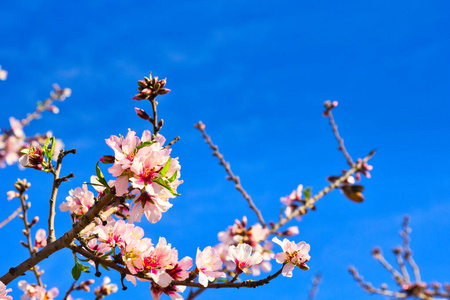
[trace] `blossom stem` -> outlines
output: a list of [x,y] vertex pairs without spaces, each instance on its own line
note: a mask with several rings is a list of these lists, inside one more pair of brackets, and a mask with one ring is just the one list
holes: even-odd
[[264,228],[268,227],[267,226],[264,220],[260,210],[258,209],[249,195],[244,189],[241,184],[238,176],[234,175],[232,171],[228,162],[226,162],[222,154],[218,150],[218,146],[214,144],[211,139],[206,133],[205,129],[205,125],[200,121],[193,126],[201,132],[202,136],[205,141],[213,151],[213,155],[219,159],[220,165],[222,165],[229,176],[228,179],[235,183],[235,187],[247,201],[250,207],[255,213],[259,221]]

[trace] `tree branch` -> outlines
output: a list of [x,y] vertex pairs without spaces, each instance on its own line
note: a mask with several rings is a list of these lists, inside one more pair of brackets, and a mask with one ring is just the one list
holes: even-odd
[[200,121],[193,126],[198,129],[201,133],[205,141],[213,151],[213,156],[218,157],[220,165],[222,165],[229,176],[230,177],[226,179],[233,181],[235,183],[235,187],[247,201],[250,207],[255,213],[259,221],[263,227],[267,227],[260,210],[256,206],[246,191],[245,191],[240,182],[240,178],[238,176],[234,175],[230,167],[230,163],[226,162],[222,154],[218,151],[218,147],[213,143],[211,139],[206,133],[205,129],[205,125]]

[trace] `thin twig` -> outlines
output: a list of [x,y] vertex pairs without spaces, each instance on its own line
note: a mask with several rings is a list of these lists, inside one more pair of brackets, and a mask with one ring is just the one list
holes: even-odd
[[269,233],[270,234],[274,233],[281,227],[292,219],[298,216],[303,215],[307,212],[308,208],[314,207],[314,204],[325,195],[341,185],[341,183],[345,182],[349,176],[360,170],[364,163],[365,163],[376,153],[373,149],[369,154],[356,164],[344,174],[328,186],[323,189],[315,195],[307,200],[304,205],[300,206],[296,209],[288,216],[282,219],[276,224],[272,228]]
[[56,212],[55,207],[56,199],[59,187],[62,182],[74,176],[72,173],[62,178],[59,178],[63,158],[69,153],[74,154],[76,153],[76,148],[71,150],[61,150],[58,156],[55,170],[52,168],[51,172],[54,176],[53,183],[50,200],[49,201],[49,207],[48,230],[48,234],[47,243],[49,244],[55,241],[56,239],[55,235],[54,220]]
[[75,290],[76,285],[77,281],[75,280],[72,284],[70,288],[67,290],[63,299],[63,300],[67,300],[67,299],[71,292]]
[[404,261],[402,257],[401,252],[402,251],[401,247],[398,247],[392,250],[395,256],[400,269],[403,275],[404,282],[407,284],[411,283],[410,282],[410,277],[408,272]]
[[[24,193],[24,191],[19,191],[20,195],[19,196],[20,202],[21,200],[22,218],[25,228],[24,233],[27,239],[27,245],[26,245],[30,255],[31,258],[36,251],[33,248],[32,240],[31,239],[31,226],[29,222],[28,221],[27,213],[29,206],[30,208],[29,203],[26,202],[26,197],[27,197]],[[37,270],[36,265],[29,269],[32,269],[35,276],[38,284],[39,286],[43,286],[43,284],[41,280],[41,276]]]
[[22,210],[22,206],[19,207],[9,216],[3,221],[0,224],[0,228],[4,227],[7,224],[15,218]]
[[169,148],[179,140],[180,140],[180,137],[178,136],[176,137],[169,143],[164,147],[163,148],[163,149],[167,149]]
[[188,300],[192,300],[198,296],[206,290],[205,288],[199,288],[195,291],[191,290],[187,298],[185,299]]
[[256,206],[246,191],[245,191],[240,182],[240,178],[238,176],[234,175],[230,167],[230,163],[226,162],[222,154],[218,151],[218,147],[213,143],[211,139],[206,133],[205,129],[205,125],[200,121],[193,126],[198,129],[201,133],[205,141],[213,151],[213,155],[219,159],[219,163],[224,167],[229,177],[228,179],[235,183],[235,187],[247,201],[250,207],[255,213],[259,221],[263,227],[267,227],[260,210]]
[[420,270],[418,266],[414,260],[412,256],[412,251],[410,247],[410,240],[409,233],[411,232],[411,228],[409,228],[409,218],[406,214],[406,216],[404,216],[403,225],[403,230],[400,234],[403,239],[404,257],[405,259],[410,265],[413,270],[414,275],[416,284],[421,282],[421,277]]
[[384,268],[388,271],[393,275],[395,280],[399,286],[402,286],[404,283],[405,285],[405,280],[401,274],[395,269],[392,266],[384,257],[381,252],[377,247],[373,252],[373,254],[374,258],[380,262]]
[[338,149],[341,150],[348,163],[350,167],[353,167],[355,164],[352,158],[348,152],[345,147],[343,138],[341,138],[339,134],[338,127],[335,122],[332,113],[332,109],[328,110],[326,115],[329,119],[330,125],[337,141],[338,141],[339,147]]

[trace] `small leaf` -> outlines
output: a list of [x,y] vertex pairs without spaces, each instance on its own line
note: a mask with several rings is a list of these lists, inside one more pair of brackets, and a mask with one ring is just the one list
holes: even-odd
[[169,157],[169,158],[164,166],[159,173],[162,175],[160,176],[164,176],[162,177],[166,176],[167,171],[169,170],[171,161],[171,157]]
[[136,149],[138,150],[146,146],[147,146],[151,145],[155,143],[155,141],[148,141],[144,142],[137,146]]
[[171,184],[176,178],[177,176],[177,169],[174,174],[168,179]]
[[96,170],[97,178],[100,183],[107,188],[109,188],[109,187],[105,179],[99,166],[99,165],[98,161],[96,165]]
[[181,194],[177,194],[170,185],[168,181],[160,177],[157,177],[153,179],[152,182],[156,183],[162,186],[171,192],[171,194],[175,196],[179,196]]
[[75,281],[79,279],[81,275],[81,270],[78,266],[78,263],[76,263],[74,267],[73,267],[71,271],[72,275],[72,276]]
[[311,196],[311,189],[312,189],[311,187],[307,187],[307,188],[303,190],[303,194],[306,200],[308,200]]

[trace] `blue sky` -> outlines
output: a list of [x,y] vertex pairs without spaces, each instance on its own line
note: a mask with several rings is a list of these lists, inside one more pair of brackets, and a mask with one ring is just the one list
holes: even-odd
[[[46,98],[54,82],[72,89],[74,94],[60,105],[60,115],[46,115],[26,129],[27,135],[52,130],[70,148],[77,148],[77,155],[66,158],[63,173],[75,172],[76,177],[60,189],[59,201],[93,174],[97,158],[112,153],[103,140],[111,135],[126,134],[128,127],[142,133],[147,124],[135,117],[134,106],[149,109],[145,104],[129,100],[137,91],[135,82],[150,72],[166,79],[172,92],[160,99],[159,114],[166,123],[161,133],[170,139],[178,135],[182,138],[174,147],[173,155],[180,158],[184,183],[179,189],[182,194],[157,225],[142,224],[151,238],[165,236],[179,251],[181,256],[194,256],[197,248],[217,244],[217,233],[246,214],[252,223],[257,220],[231,183],[225,180],[225,174],[193,125],[200,119],[206,124],[207,130],[268,220],[275,220],[280,206],[279,198],[288,194],[301,183],[317,192],[327,184],[325,178],[347,167],[326,120],[321,115],[323,102],[328,99],[340,101],[334,114],[348,150],[355,158],[364,156],[373,148],[377,148],[371,180],[364,180],[366,201],[362,204],[351,203],[336,191],[318,202],[316,212],[309,214],[299,223],[300,235],[296,238],[311,243],[310,272],[295,271],[293,279],[278,278],[270,285],[253,290],[206,291],[203,298],[306,299],[311,280],[317,271],[324,275],[317,299],[353,298],[358,299],[378,298],[364,294],[348,274],[347,266],[356,265],[365,278],[377,285],[384,281],[393,286],[390,275],[369,256],[373,246],[379,245],[387,252],[401,242],[398,233],[404,213],[411,216],[413,251],[424,281],[449,281],[448,233],[450,229],[449,131],[450,27],[448,16],[450,4],[444,1],[296,1],[228,1],[140,1],[118,3],[109,1],[27,1],[2,3],[0,11],[0,65],[9,72],[8,79],[0,84],[3,108],[0,112],[1,127],[7,126],[9,116],[21,118],[34,109],[36,101]],[[0,195],[10,190],[16,178],[28,178],[32,184],[30,192],[34,213],[41,215],[40,226],[45,226],[51,178],[37,172],[10,167],[1,171]],[[57,286],[63,293],[70,285],[71,252],[61,250],[56,257],[41,264],[46,272],[43,279],[50,287]],[[27,256],[25,249],[18,250],[20,219],[2,229],[1,274]],[[147,283],[114,295],[110,299],[150,297]],[[68,214],[58,213],[57,236],[70,227]],[[19,205],[5,200],[1,220]],[[13,282],[14,297],[21,295]],[[119,276],[108,274],[117,282]]]

